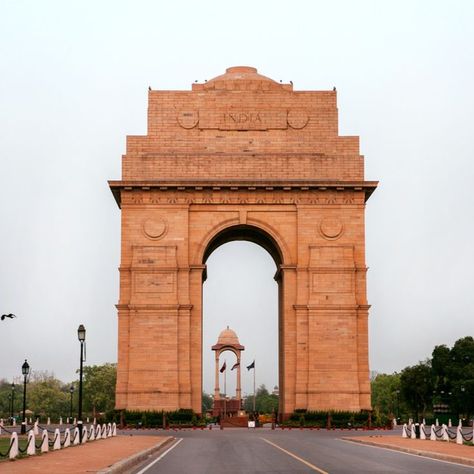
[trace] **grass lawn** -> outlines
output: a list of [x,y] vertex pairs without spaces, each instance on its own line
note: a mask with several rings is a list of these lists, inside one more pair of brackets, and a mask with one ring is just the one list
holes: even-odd
[[[10,459],[7,457],[3,457],[6,454],[10,446],[10,444],[11,440],[10,435],[6,436],[2,435],[1,437],[0,435],[0,453],[2,456],[1,458],[0,456],[0,461],[2,461],[6,459]],[[27,443],[27,437],[25,436],[20,436],[18,437],[19,441],[19,447],[22,449],[26,449]],[[19,457],[27,456],[25,452],[24,454],[20,453]]]

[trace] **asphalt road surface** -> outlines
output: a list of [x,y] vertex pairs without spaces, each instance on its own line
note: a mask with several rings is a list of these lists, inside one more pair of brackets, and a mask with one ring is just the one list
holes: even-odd
[[153,456],[134,470],[134,474],[225,474],[259,474],[268,473],[283,474],[318,473],[322,474],[391,473],[409,474],[422,473],[447,473],[452,474],[474,472],[473,468],[375,447],[365,446],[339,439],[344,436],[366,435],[375,433],[324,431],[275,430],[263,429],[254,430],[238,429],[224,429],[226,430],[168,432],[176,437],[177,441],[163,452]]

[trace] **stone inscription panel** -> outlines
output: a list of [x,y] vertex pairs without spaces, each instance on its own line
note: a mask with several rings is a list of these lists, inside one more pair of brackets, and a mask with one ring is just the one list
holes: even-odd
[[147,267],[151,266],[156,267],[172,267],[176,266],[176,246],[141,246],[139,247],[134,247],[133,252],[133,256],[132,267]]
[[258,130],[281,129],[287,129],[287,110],[279,110],[239,109],[231,109],[224,111],[215,111],[201,110],[199,113],[199,123],[198,128],[203,129],[232,130]]
[[322,293],[327,294],[331,293],[342,294],[350,294],[353,290],[353,281],[352,274],[334,273],[313,273],[312,284],[312,291],[316,293]]
[[155,272],[151,273],[135,273],[135,288],[137,293],[173,293],[175,286],[175,274],[170,272]]

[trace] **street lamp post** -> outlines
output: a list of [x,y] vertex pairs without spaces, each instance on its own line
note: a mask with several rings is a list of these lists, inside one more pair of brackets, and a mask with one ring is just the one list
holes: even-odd
[[72,384],[69,390],[70,392],[70,419],[72,419],[73,407],[73,399],[74,387]]
[[400,419],[400,390],[398,389],[396,390],[397,396],[397,421],[401,420]]
[[84,349],[84,345],[86,333],[85,327],[81,324],[78,329],[78,338],[80,342],[80,367],[79,390],[78,413],[77,425],[79,429],[79,441],[82,442],[83,429],[82,412],[82,391],[83,371]]
[[21,426],[21,434],[26,434],[26,390],[27,378],[29,373],[30,367],[25,358],[25,361],[22,366],[22,373],[24,377],[24,381],[23,402],[23,416]]
[[15,389],[15,385],[13,382],[11,385],[11,420],[13,424],[14,410],[14,401]]

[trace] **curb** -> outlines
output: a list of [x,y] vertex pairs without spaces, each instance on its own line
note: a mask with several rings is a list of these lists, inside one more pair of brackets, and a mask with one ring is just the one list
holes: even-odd
[[416,455],[429,458],[456,463],[469,466],[474,468],[474,459],[467,458],[445,454],[430,451],[426,451],[415,449],[408,448],[392,444],[384,443],[380,443],[359,439],[350,438],[342,437],[341,440],[378,447],[407,453],[408,454]]
[[150,456],[154,454],[158,451],[172,443],[177,439],[173,437],[169,437],[157,445],[156,445],[139,452],[119,461],[108,467],[97,472],[97,474],[118,474],[127,473],[137,465],[146,460]]

